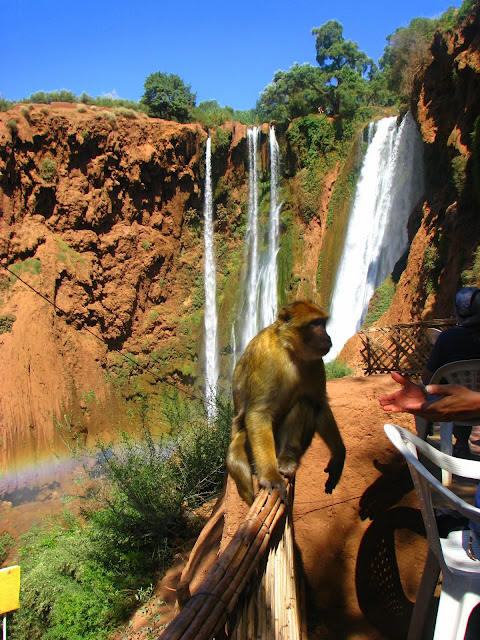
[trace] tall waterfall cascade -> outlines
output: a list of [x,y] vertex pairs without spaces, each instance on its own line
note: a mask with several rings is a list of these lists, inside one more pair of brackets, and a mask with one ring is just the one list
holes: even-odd
[[279,249],[279,217],[282,204],[279,199],[280,150],[276,139],[274,127],[270,125],[269,132],[270,166],[270,199],[268,244],[267,259],[266,264],[261,274],[261,278],[260,323],[259,329],[264,328],[275,321],[278,307],[277,256]]
[[260,127],[254,127],[247,130],[248,160],[248,202],[247,225],[245,238],[246,254],[246,262],[247,266],[245,287],[246,295],[246,310],[240,340],[240,346],[242,354],[248,343],[257,332],[258,322],[258,277],[260,268],[259,261],[259,230],[258,207],[258,145],[260,133]]
[[277,281],[277,256],[279,248],[279,217],[282,204],[279,199],[280,169],[280,153],[273,126],[269,128],[270,168],[270,203],[268,223],[268,232],[261,223],[259,212],[259,173],[258,160],[260,133],[260,127],[253,127],[247,131],[249,187],[247,222],[245,240],[245,255],[244,302],[240,320],[232,331],[232,342],[239,351],[234,350],[234,359],[233,366],[235,366],[236,355],[243,353],[248,343],[260,330],[274,321],[276,317],[278,304]]
[[205,190],[204,201],[204,245],[205,249],[204,266],[205,312],[204,316],[205,330],[205,395],[208,419],[213,420],[216,414],[216,398],[219,373],[217,327],[216,290],[216,270],[214,250],[213,223],[213,205],[211,171],[211,140],[209,136],[206,145]]
[[330,361],[336,357],[348,339],[361,328],[368,309],[369,302],[375,290],[391,273],[396,263],[408,246],[407,224],[410,213],[424,192],[423,150],[421,138],[411,114],[407,113],[398,127],[396,117],[385,118],[369,125],[367,147],[350,214],[344,247],[335,283],[330,316],[327,329],[334,345],[325,360]]

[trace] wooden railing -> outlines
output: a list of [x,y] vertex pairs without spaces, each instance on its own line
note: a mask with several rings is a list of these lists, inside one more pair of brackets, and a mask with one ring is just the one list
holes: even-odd
[[286,506],[280,499],[276,490],[269,494],[264,488],[258,494],[244,521],[240,525],[232,539],[201,584],[189,598],[182,610],[161,635],[161,640],[203,640],[227,638],[237,640],[260,637],[264,640],[305,640],[305,616],[300,603],[300,588],[295,566],[294,540],[292,520],[293,486],[287,482],[289,501]]
[[420,376],[431,350],[432,345],[428,338],[427,333],[427,328],[437,328],[443,330],[455,324],[453,319],[406,323],[383,327],[377,327],[358,332],[363,345],[361,353],[365,365],[364,370],[366,375],[396,371],[409,376]]

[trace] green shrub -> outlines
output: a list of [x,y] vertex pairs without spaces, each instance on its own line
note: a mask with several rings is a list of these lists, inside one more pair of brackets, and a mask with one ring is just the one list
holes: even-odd
[[29,122],[30,122],[31,118],[31,108],[28,107],[24,105],[24,106],[21,107],[20,110],[25,119]]
[[13,324],[16,319],[16,316],[12,314],[7,314],[5,315],[1,315],[0,318],[0,334],[11,332]]
[[0,97],[0,112],[4,112],[9,110],[13,107],[14,103],[13,102]]
[[114,113],[110,111],[103,111],[103,116],[108,122],[111,125],[112,129],[116,129],[118,126],[117,119],[115,113]]
[[381,317],[381,315],[389,309],[395,292],[395,283],[390,275],[375,291],[370,301],[369,308],[363,324],[363,328],[368,328]]
[[13,547],[15,542],[11,535],[7,532],[3,532],[0,536],[0,565],[4,564],[10,551]]
[[226,450],[230,439],[232,412],[229,404],[219,400],[217,425],[208,425],[203,402],[184,399],[176,393],[163,399],[163,410],[171,429],[170,434],[155,436],[146,425],[137,438],[122,432],[118,445],[98,443],[94,455],[102,482],[98,486],[98,500],[107,507],[90,515],[91,520],[115,538],[124,550],[147,553],[164,567],[170,562],[176,541],[191,534],[194,524],[189,511],[210,499],[220,491],[224,475]]
[[[140,566],[133,567],[132,558],[120,552],[118,548],[104,532],[93,524],[82,525],[66,513],[63,518],[50,519],[43,527],[35,526],[23,538],[23,545],[20,550],[22,572],[21,591],[21,608],[12,614],[9,636],[16,640],[45,640],[103,640],[125,617],[134,604],[131,575],[135,574],[136,582],[140,579]],[[153,575],[145,564],[145,578],[142,586],[146,586]]]
[[114,115],[121,117],[123,117],[129,119],[136,119],[139,117],[138,116],[137,112],[132,109],[126,108],[122,106],[119,106],[114,108]]
[[460,196],[462,193],[466,183],[466,170],[468,159],[465,155],[460,155],[453,158],[451,162],[452,172],[452,180],[453,184],[458,196]]
[[[198,533],[201,522],[196,518],[193,509],[218,494],[223,483],[226,451],[230,438],[232,411],[230,404],[219,400],[216,424],[208,425],[203,402],[174,395],[164,398],[164,413],[171,427],[170,435],[153,436],[149,428],[143,429],[138,439],[124,433],[117,445],[100,443],[92,450],[73,447],[78,455],[90,457],[89,473],[97,486],[92,496],[97,499],[98,510],[85,510],[83,524],[66,511],[61,518],[50,519],[43,527],[35,526],[23,540],[21,551],[22,580],[21,589],[22,607],[11,616],[10,631],[13,640],[100,640],[111,636],[112,632],[147,595],[158,571],[165,569],[184,540]],[[66,420],[64,435],[69,437],[73,431]]]
[[336,358],[330,362],[325,364],[325,370],[327,379],[335,379],[353,375],[353,369],[349,368],[346,362]]
[[54,159],[47,156],[43,161],[40,168],[40,174],[42,178],[46,182],[53,182],[57,174],[57,167],[56,163]]
[[480,246],[478,246],[473,255],[473,259],[472,268],[464,271],[461,274],[462,287],[471,286],[477,286],[480,281]]
[[15,118],[11,118],[7,121],[6,125],[11,135],[12,139],[18,134],[18,123],[16,119]]
[[300,167],[305,166],[312,167],[317,161],[319,154],[326,154],[335,147],[335,131],[332,122],[324,115],[310,115],[305,117],[295,119],[287,131],[287,140],[294,151]]

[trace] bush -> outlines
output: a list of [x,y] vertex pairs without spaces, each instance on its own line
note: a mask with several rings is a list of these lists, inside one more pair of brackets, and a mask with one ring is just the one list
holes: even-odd
[[297,157],[298,162],[301,167],[311,167],[315,165],[320,153],[324,155],[335,148],[335,131],[332,122],[328,119],[326,115],[310,115],[305,117],[294,120],[287,132],[287,139]]
[[368,311],[363,324],[363,328],[368,328],[381,317],[382,314],[388,310],[393,299],[395,291],[395,283],[390,275],[375,291],[370,302]]
[[124,117],[128,119],[134,119],[138,118],[138,116],[137,112],[132,109],[126,108],[122,106],[119,106],[114,108],[114,115],[117,116]]
[[9,110],[13,107],[14,103],[14,102],[5,99],[0,97],[0,112],[4,112]]
[[335,379],[353,375],[353,369],[349,368],[346,362],[336,358],[330,362],[325,364],[326,379]]
[[3,532],[0,536],[0,565],[4,564],[10,551],[13,547],[15,542],[11,535],[7,532]]
[[11,332],[13,324],[16,319],[15,315],[11,314],[7,314],[5,315],[1,315],[0,318],[0,334]]
[[25,119],[29,122],[30,122],[31,118],[31,109],[28,107],[24,105],[23,105],[20,110]]
[[103,111],[103,116],[108,122],[111,125],[112,129],[117,129],[118,125],[116,116],[113,112],[109,111]]
[[[22,607],[12,615],[12,640],[101,640],[111,635],[112,631],[144,597],[157,571],[167,567],[182,541],[198,532],[200,523],[192,509],[219,493],[223,482],[226,451],[230,438],[232,412],[230,403],[219,402],[217,410],[218,418],[214,426],[208,426],[203,402],[187,400],[176,394],[164,399],[165,414],[171,426],[171,434],[154,437],[146,427],[138,440],[124,433],[118,445],[99,443],[92,452],[80,446],[74,450],[82,457],[87,453],[92,463],[86,467],[98,486],[95,496],[101,508],[84,512],[84,524],[67,513],[60,518],[50,519],[44,527],[35,527],[24,537],[21,552],[22,577],[21,594]],[[72,431],[67,421],[64,434]]]
[[[131,587],[132,559],[120,553],[103,532],[90,523],[85,527],[66,513],[63,518],[50,519],[43,527],[35,526],[23,538],[23,545],[20,550],[22,572],[21,593],[21,608],[13,613],[10,625],[10,636],[15,640],[45,640],[100,640],[107,637],[115,625],[119,624],[134,604]],[[139,581],[140,573],[137,565],[135,578]],[[144,576],[149,572],[144,566]],[[144,578],[144,586],[149,584]]]
[[16,137],[18,133],[18,123],[16,119],[12,118],[11,118],[7,121],[6,125],[11,135],[12,139]]
[[461,273],[462,287],[470,286],[477,286],[480,281],[480,246],[478,246],[473,255],[473,260],[471,269],[466,270]]
[[122,432],[120,442],[116,445],[99,443],[94,453],[97,462],[96,472],[103,480],[98,486],[98,499],[105,508],[89,516],[99,525],[120,541],[122,547],[147,552],[163,566],[169,562],[176,540],[191,535],[193,522],[190,510],[209,500],[220,491],[224,475],[226,451],[230,440],[232,412],[230,404],[219,401],[217,422],[215,426],[209,426],[203,402],[187,400],[176,394],[163,399],[164,412],[172,431],[167,435],[153,436],[149,428],[145,427],[137,438]]
[[40,170],[40,174],[42,178],[46,182],[53,182],[57,174],[57,168],[55,160],[52,158],[48,157],[43,160]]

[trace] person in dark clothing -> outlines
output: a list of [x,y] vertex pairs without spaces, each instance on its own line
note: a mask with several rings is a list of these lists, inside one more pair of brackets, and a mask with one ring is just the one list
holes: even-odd
[[[422,382],[428,385],[434,372],[440,367],[451,362],[480,358],[480,289],[476,287],[467,287],[462,289],[456,294],[455,303],[455,312],[459,325],[443,331],[436,340],[422,374]],[[453,431],[456,441],[452,452],[458,457],[470,457],[469,438],[473,427],[457,425]]]

